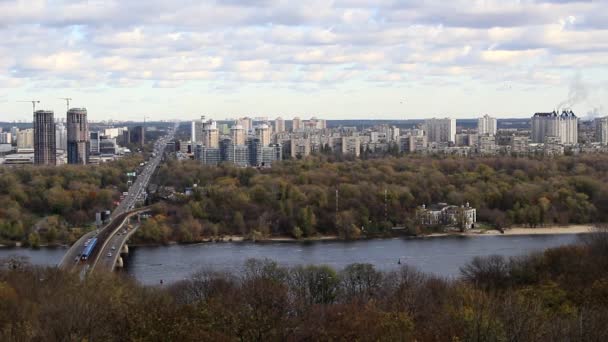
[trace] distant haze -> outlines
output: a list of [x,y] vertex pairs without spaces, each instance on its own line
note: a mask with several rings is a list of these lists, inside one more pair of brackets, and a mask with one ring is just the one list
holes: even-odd
[[121,119],[131,120],[194,119],[203,114],[215,119],[243,116],[321,117],[328,119],[409,119],[440,117],[473,118],[487,113],[497,117],[529,118],[534,112],[570,108],[580,117],[608,116],[608,5],[607,1],[525,0],[445,1],[343,0],[315,0],[307,1],[259,0],[170,1],[152,0],[37,0],[27,1],[1,0],[0,11],[0,121],[31,120],[31,104],[19,100],[41,100],[39,107],[64,115],[66,103],[58,98],[71,97],[73,106],[88,108],[90,120]]

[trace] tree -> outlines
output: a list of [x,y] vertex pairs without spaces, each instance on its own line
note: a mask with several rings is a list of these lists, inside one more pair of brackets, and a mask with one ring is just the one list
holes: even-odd
[[234,214],[233,223],[235,230],[241,234],[242,235],[247,235],[247,230],[244,219],[243,215],[240,211],[236,211]]

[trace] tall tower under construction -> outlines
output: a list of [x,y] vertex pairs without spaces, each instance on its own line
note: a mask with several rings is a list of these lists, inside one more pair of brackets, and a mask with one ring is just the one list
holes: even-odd
[[34,112],[34,163],[38,165],[56,165],[56,136],[54,119],[54,115],[53,111],[39,110]]
[[84,108],[73,108],[67,111],[67,160],[69,164],[87,164],[89,160],[90,146],[90,140],[87,117],[87,110]]

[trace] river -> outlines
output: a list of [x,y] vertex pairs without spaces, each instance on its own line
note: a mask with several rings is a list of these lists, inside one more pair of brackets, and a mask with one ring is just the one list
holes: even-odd
[[[202,268],[239,273],[248,258],[268,258],[287,266],[306,264],[324,264],[339,269],[351,263],[370,263],[380,270],[393,270],[400,266],[398,262],[414,266],[423,271],[447,277],[459,276],[459,268],[476,256],[486,256],[495,254],[507,256],[521,255],[579,241],[577,235],[526,235],[518,236],[439,237],[422,239],[396,238],[348,242],[336,241],[305,243],[252,243],[244,242],[162,246],[154,247],[131,247],[124,271],[141,282],[149,285],[174,282],[185,278]],[[65,252],[65,248],[47,248],[36,250],[20,248],[1,248],[0,258],[16,255],[28,257],[31,263],[41,265],[56,265]]]

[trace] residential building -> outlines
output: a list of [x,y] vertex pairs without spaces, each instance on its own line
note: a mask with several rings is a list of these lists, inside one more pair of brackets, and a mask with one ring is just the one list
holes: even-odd
[[13,141],[11,132],[0,132],[0,144],[12,144],[12,140]]
[[294,138],[290,140],[290,156],[293,158],[303,158],[311,154],[311,143],[309,138]]
[[90,151],[90,137],[87,116],[87,110],[83,108],[71,108],[67,114],[67,160],[68,164],[87,164],[89,159]]
[[34,129],[24,129],[26,130],[22,130],[17,133],[17,148],[20,149],[33,149],[34,147]]
[[245,135],[249,134],[252,130],[253,128],[253,119],[248,117],[243,117],[245,118],[240,118],[237,123],[237,125],[240,125],[244,131]]
[[274,133],[281,133],[286,131],[285,126],[285,122],[283,118],[279,117],[277,117],[274,122]]
[[303,130],[302,122],[300,118],[298,117],[294,117],[292,121],[292,132],[296,132],[301,130],[302,128]]
[[56,165],[56,137],[54,117],[53,111],[39,110],[34,113],[34,163],[38,165]]
[[493,155],[498,152],[495,135],[487,133],[489,134],[479,134],[478,138],[477,149],[477,153],[487,155]]
[[408,136],[403,136],[400,138],[399,149],[401,152],[410,153],[421,152],[425,152],[428,146],[427,136],[417,135],[410,135]]
[[256,128],[256,134],[257,138],[261,141],[262,146],[269,146],[271,142],[271,135],[269,127],[267,124],[263,124],[257,127]]
[[361,148],[360,147],[360,140],[359,136],[344,136],[343,138],[342,136],[341,149],[341,153],[345,155],[349,155],[357,157],[359,157]]
[[565,145],[574,145],[578,143],[578,119],[572,111],[563,111],[560,115],[555,111],[547,113],[536,113],[532,118],[532,128],[531,139],[533,143],[543,143],[547,137],[556,137]]
[[425,120],[424,127],[424,131],[427,137],[429,143],[433,142],[442,143],[455,143],[456,127],[456,119],[448,118],[441,119],[433,118],[431,119]]
[[491,117],[487,114],[482,117],[478,119],[478,134],[481,135],[496,135],[497,131],[497,122],[496,118]]
[[217,123],[212,120],[208,120],[207,122],[203,122],[202,133],[202,145],[209,148],[219,148],[219,132],[217,128]]
[[608,115],[607,117],[597,118],[594,120],[595,128],[595,141],[600,143],[603,145],[608,145]]
[[529,148],[530,138],[527,136],[519,136],[513,135],[511,139],[511,153],[519,155],[523,155],[528,153],[529,152]]
[[238,146],[244,146],[246,142],[245,139],[246,139],[246,135],[244,127],[240,125],[236,125],[231,128],[231,134],[232,144]]

